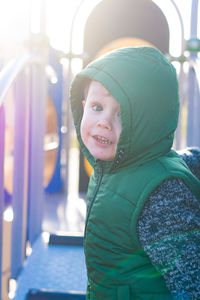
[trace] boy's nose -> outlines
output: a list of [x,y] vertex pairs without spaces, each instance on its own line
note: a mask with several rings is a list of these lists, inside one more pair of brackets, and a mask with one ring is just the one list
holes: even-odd
[[111,122],[109,120],[105,119],[102,119],[97,121],[97,126],[103,128],[104,129],[111,130],[112,126],[111,128]]

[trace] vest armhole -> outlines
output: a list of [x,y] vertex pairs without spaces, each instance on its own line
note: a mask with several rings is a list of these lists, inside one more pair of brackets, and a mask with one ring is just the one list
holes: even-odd
[[157,187],[165,180],[170,179],[175,179],[175,178],[183,180],[184,183],[188,186],[186,180],[185,176],[184,176],[178,172],[176,174],[167,172],[162,175],[163,176],[158,176],[149,182],[145,189],[142,192],[137,202],[136,208],[135,209],[132,215],[130,225],[130,235],[132,239],[134,245],[134,249],[136,249],[136,251],[141,250],[141,246],[138,235],[137,229],[137,225],[139,217],[147,200],[150,195],[155,189]]

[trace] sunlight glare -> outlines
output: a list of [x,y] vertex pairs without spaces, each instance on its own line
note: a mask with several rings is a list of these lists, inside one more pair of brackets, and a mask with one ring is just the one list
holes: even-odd
[[29,241],[27,241],[26,246],[26,256],[30,256],[32,252],[32,248],[31,245]]
[[72,21],[73,17],[78,6],[80,2],[80,0],[51,0],[53,1],[48,1],[46,9],[46,15],[47,23],[46,28],[48,36],[49,34],[51,45],[57,49],[61,50],[65,52],[69,52],[70,37],[70,33]]
[[0,45],[9,45],[15,43],[19,44],[20,41],[24,40],[28,33],[28,19],[29,17],[27,11],[28,13],[28,1],[26,0],[19,0],[17,1],[8,0],[4,1],[1,1],[0,4]]
[[73,75],[75,75],[79,72],[80,72],[83,66],[83,62],[82,59],[78,58],[76,58],[72,59],[72,61],[71,66]]
[[170,37],[169,38],[169,50],[170,54],[174,56],[178,56],[181,55],[181,47],[182,43],[181,34],[181,26],[179,21],[178,16],[174,7],[171,1],[165,1],[157,0],[153,0],[153,2],[154,2],[159,6],[166,18],[169,26]]
[[50,233],[48,232],[42,232],[42,238],[45,244],[48,244],[49,242],[50,237]]
[[[169,51],[171,55],[175,56],[179,56],[181,53],[181,28],[177,13],[171,1],[153,0],[162,10],[167,19],[169,25],[170,35],[170,44]],[[184,39],[187,40],[190,38],[190,34],[191,10],[192,1],[190,0],[176,0],[173,2],[175,2],[180,12],[184,28]],[[200,36],[200,17],[198,19],[198,30],[197,34],[199,38]],[[200,6],[199,4],[198,11],[198,15],[200,16]]]
[[9,299],[13,299],[15,295],[17,287],[17,281],[14,279],[10,279],[9,282],[9,295],[8,293]]
[[10,205],[9,207],[7,207],[3,214],[4,221],[8,222],[12,222],[14,218],[14,214],[13,209]]
[[30,12],[30,28],[31,32],[35,34],[40,32],[40,21],[41,5],[41,0],[30,0],[30,8],[29,6]]
[[[82,53],[83,49],[83,45],[84,31],[85,24],[89,15],[92,10],[101,0],[75,0],[71,1],[61,0],[53,0],[46,3],[46,13],[47,25],[46,27],[47,33],[50,38],[50,42],[52,46],[67,53],[70,51],[70,40],[71,28],[74,17],[73,37],[72,44],[72,52],[78,54]],[[77,10],[80,5],[80,7],[77,12]]]
[[82,53],[83,51],[83,47],[84,31],[85,25],[88,18],[93,9],[95,8],[97,4],[101,2],[103,0],[84,0],[80,8],[76,17],[76,21],[74,25],[73,35],[72,46],[72,52],[78,54]]
[[[83,53],[84,28],[88,18],[93,9],[103,0],[52,0],[50,1],[46,1],[46,32],[50,39],[50,44],[55,48],[63,51],[67,53],[70,51],[70,43],[72,24],[74,18],[72,37],[72,53],[79,54]],[[170,42],[169,51],[172,56],[179,56],[181,53],[182,42],[181,37],[181,27],[177,12],[171,0],[162,1],[164,0],[152,0],[158,5],[165,15],[169,25],[170,35]],[[174,0],[181,14],[184,25],[185,39],[189,39],[190,29],[191,0]],[[32,24],[32,29],[34,33],[39,30],[39,9],[40,11],[39,3],[43,0],[32,0],[31,9],[32,21],[35,20]],[[199,9],[200,11],[200,4]]]

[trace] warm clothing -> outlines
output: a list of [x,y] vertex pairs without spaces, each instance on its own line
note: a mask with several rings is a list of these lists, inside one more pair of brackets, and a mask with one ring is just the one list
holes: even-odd
[[[196,300],[200,299],[200,209],[200,203],[183,182],[179,179],[167,179],[153,191],[146,202],[138,222],[137,228],[140,242],[155,268],[162,274],[165,279],[166,284],[174,298],[185,300],[191,299]],[[190,148],[179,152],[195,176],[200,180],[200,149]],[[166,244],[166,242],[155,244],[156,240],[164,241],[167,235],[169,237]],[[174,263],[170,268],[166,268],[173,261]],[[179,252],[180,245],[183,245],[181,253]],[[180,234],[181,232],[186,234]]]
[[[200,203],[183,182],[179,179],[171,179],[163,182],[160,186],[155,189],[149,197],[144,207],[138,223],[138,234],[140,242],[155,268],[163,275],[166,285],[175,299],[188,300],[190,299],[195,300],[200,300],[200,211]],[[156,243],[159,239],[160,243]]]
[[181,157],[186,163],[194,175],[200,180],[200,148],[190,147],[192,148],[188,148],[181,150],[179,150],[178,153]]
[[[129,48],[117,50],[90,64],[87,68],[77,75],[72,84],[71,93],[71,102],[73,115],[78,138],[83,152],[94,168],[94,172],[91,177],[87,197],[88,205],[84,244],[89,285],[87,299],[128,299],[172,299],[163,277],[156,269],[139,241],[137,224],[145,204],[151,192],[165,180],[171,178],[180,178],[198,199],[200,192],[200,182],[192,174],[185,164],[175,152],[171,150],[175,130],[177,125],[179,104],[178,99],[178,87],[175,69],[157,50],[147,47]],[[120,104],[122,129],[115,158],[112,162],[96,160],[88,151],[82,141],[80,133],[80,124],[82,116],[81,101],[84,83],[88,78],[98,81],[105,87]],[[156,239],[155,244],[160,242]]]

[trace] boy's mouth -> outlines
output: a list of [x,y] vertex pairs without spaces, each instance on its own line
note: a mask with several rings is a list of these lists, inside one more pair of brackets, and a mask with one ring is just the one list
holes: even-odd
[[104,137],[98,136],[94,136],[95,139],[99,142],[103,144],[112,144],[112,142],[108,139]]

